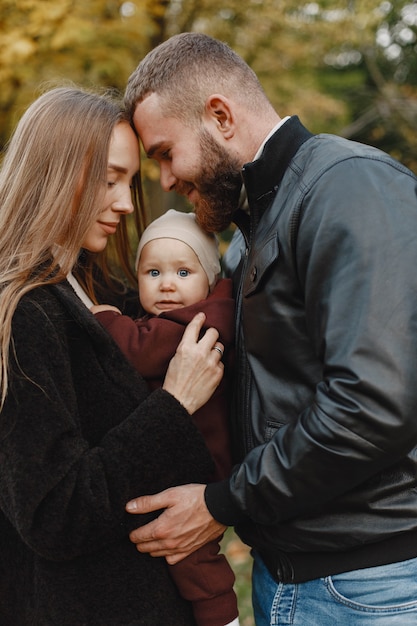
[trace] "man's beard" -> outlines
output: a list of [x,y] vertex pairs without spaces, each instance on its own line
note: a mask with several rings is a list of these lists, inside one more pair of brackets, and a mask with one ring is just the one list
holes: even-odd
[[194,181],[200,197],[194,208],[197,221],[203,229],[209,232],[220,232],[226,229],[232,221],[233,215],[238,206],[242,184],[241,167],[237,159],[233,157],[219,144],[215,140],[209,132],[204,129],[200,135],[201,168],[198,178]]

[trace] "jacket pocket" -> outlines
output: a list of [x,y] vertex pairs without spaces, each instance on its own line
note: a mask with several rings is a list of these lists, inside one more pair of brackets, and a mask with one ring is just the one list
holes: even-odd
[[283,426],[284,426],[284,423],[270,420],[271,419],[267,419],[265,424],[264,439],[265,443],[270,441],[278,430]]
[[279,255],[279,248],[278,237],[276,233],[274,233],[260,245],[256,244],[253,248],[249,258],[244,281],[243,294],[244,297],[250,296],[257,291],[267,270],[277,259]]

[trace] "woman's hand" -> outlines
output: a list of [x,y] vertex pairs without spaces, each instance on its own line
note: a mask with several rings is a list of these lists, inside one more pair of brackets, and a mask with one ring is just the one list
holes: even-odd
[[217,330],[213,328],[208,329],[203,337],[198,341],[199,334],[206,318],[203,313],[198,313],[186,328],[182,339],[173,358],[172,358],[164,381],[163,388],[170,393],[192,414],[208,401],[222,379],[224,368],[221,358],[223,354],[224,346],[217,340],[219,335]]

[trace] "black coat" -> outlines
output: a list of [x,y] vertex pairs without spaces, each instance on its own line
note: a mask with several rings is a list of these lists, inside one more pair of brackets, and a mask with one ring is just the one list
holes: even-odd
[[203,441],[188,414],[170,394],[161,389],[149,394],[148,387],[127,361],[111,338],[81,302],[66,282],[59,285],[35,289],[21,300],[13,320],[13,353],[9,392],[0,420],[0,622],[3,626],[158,625],[194,625],[189,604],[179,598],[163,560],[140,554],[128,538],[129,531],[147,520],[125,513],[125,503],[134,496],[155,492],[174,484],[204,481],[211,468],[211,462]]

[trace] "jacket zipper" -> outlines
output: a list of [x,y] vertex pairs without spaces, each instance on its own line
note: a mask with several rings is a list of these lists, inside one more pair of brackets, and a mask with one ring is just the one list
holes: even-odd
[[238,321],[238,326],[236,334],[236,340],[237,354],[241,356],[239,363],[239,374],[236,388],[239,392],[242,388],[241,381],[243,381],[243,393],[237,404],[242,411],[241,419],[243,451],[245,455],[249,451],[254,447],[254,441],[251,424],[250,413],[250,401],[249,403],[251,384],[251,375],[244,342],[243,339],[243,322],[242,318],[243,286],[248,264],[249,250],[249,242],[252,238],[252,223],[249,235],[249,241],[246,233],[242,230],[245,241],[245,257],[240,277],[239,286],[236,300],[237,304],[236,318]]

